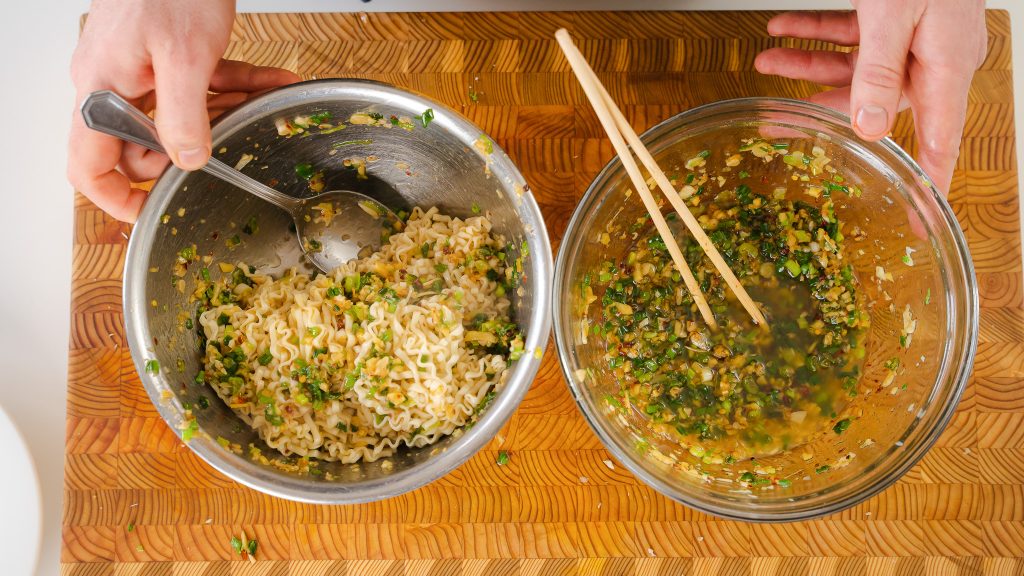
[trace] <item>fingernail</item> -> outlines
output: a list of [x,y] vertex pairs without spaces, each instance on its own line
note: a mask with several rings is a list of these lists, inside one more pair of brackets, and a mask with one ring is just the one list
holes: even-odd
[[876,105],[864,105],[859,110],[856,116],[855,121],[856,126],[863,135],[870,136],[884,136],[888,129],[888,112],[883,108]]
[[181,150],[178,154],[178,160],[180,167],[186,170],[196,170],[205,165],[209,157],[209,151],[204,147],[197,147]]

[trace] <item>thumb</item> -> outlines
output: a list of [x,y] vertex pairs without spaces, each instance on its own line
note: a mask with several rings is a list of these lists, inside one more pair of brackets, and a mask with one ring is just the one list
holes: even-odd
[[155,121],[160,139],[173,163],[183,170],[197,170],[205,165],[211,154],[210,122],[207,110],[207,98],[211,77],[218,58],[214,55],[207,59],[187,48],[154,56],[153,63],[157,101]]
[[861,0],[857,6],[858,22],[860,33],[860,47],[851,87],[850,111],[854,130],[863,138],[876,141],[886,136],[891,130],[897,115],[905,75],[908,56],[914,32],[916,17],[899,2],[884,0]]

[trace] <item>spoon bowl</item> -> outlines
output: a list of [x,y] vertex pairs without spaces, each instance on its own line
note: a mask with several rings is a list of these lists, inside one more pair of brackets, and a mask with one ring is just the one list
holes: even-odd
[[366,256],[380,247],[390,234],[401,230],[403,223],[390,209],[366,195],[350,191],[331,191],[300,201],[293,215],[298,240],[307,259],[322,271],[328,272],[350,260]]
[[[401,229],[402,222],[390,209],[368,196],[353,191],[331,191],[306,199],[293,198],[249,177],[215,158],[211,158],[201,170],[271,203],[289,213],[293,219],[298,240],[303,252],[312,264],[324,272],[330,272],[346,262],[378,249],[390,233]],[[91,129],[137,144],[161,153],[166,153],[159,140],[155,125],[147,115],[110,90],[93,92],[83,101],[81,109],[86,125]]]

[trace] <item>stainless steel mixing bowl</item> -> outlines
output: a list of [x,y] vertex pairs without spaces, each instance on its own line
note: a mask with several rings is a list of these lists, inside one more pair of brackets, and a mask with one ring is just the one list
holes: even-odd
[[[858,393],[843,415],[854,421],[841,435],[826,428],[810,442],[774,455],[734,464],[710,464],[681,448],[679,441],[652,432],[645,418],[623,418],[604,398],[619,387],[608,367],[605,342],[580,330],[583,316],[598,324],[599,306],[583,306],[582,282],[606,260],[621,261],[632,248],[629,242],[601,243],[601,233],[614,222],[631,223],[644,211],[640,202],[623,194],[629,184],[620,162],[614,158],[595,179],[574,213],[560,246],[556,266],[553,312],[559,356],[571,389],[587,420],[608,449],[638,477],[667,496],[713,515],[755,521],[799,520],[829,514],[857,504],[889,486],[923,457],[950,421],[971,372],[978,336],[978,291],[967,243],[952,211],[911,158],[890,140],[863,142],[850,130],[848,118],[831,110],[796,100],[757,98],[717,102],[679,114],[646,131],[642,138],[666,172],[684,173],[686,160],[703,150],[711,151],[708,163],[722,163],[727,150],[735,151],[742,138],[763,138],[805,148],[822,147],[836,169],[864,191],[859,198],[833,192],[836,213],[849,231],[860,226],[867,238],[847,240],[847,253],[869,307],[871,325],[865,344],[867,352]],[[792,486],[752,487],[741,481],[741,470],[773,469]],[[918,324],[907,351],[901,348],[900,338],[907,307]],[[886,360],[895,357],[902,361],[896,380],[887,379]],[[756,193],[769,193],[784,180],[750,183]],[[878,266],[893,277],[882,282],[875,277]],[[791,193],[790,198],[820,203],[821,199]]]
[[[432,446],[404,451],[382,461],[352,465],[322,464],[318,475],[293,473],[249,458],[250,444],[272,459],[281,459],[206,386],[193,382],[201,357],[195,332],[181,328],[184,318],[194,315],[195,304],[189,302],[196,270],[190,270],[181,291],[174,284],[171,274],[178,252],[194,243],[199,254],[212,256],[213,262],[245,262],[274,274],[296,265],[307,271],[287,213],[204,174],[169,169],[155,185],[130,238],[124,274],[124,311],[131,354],[148,394],[168,424],[178,429],[185,425],[185,410],[191,407],[200,431],[187,445],[213,467],[238,482],[272,495],[312,503],[358,503],[394,496],[427,484],[459,466],[492,438],[516,408],[536,375],[550,330],[551,250],[542,216],[521,174],[503,151],[470,122],[440,104],[384,84],[358,80],[322,80],[291,85],[256,98],[222,117],[213,129],[213,154],[233,166],[246,155],[253,155],[242,171],[293,196],[311,195],[306,182],[296,177],[295,164],[305,161],[325,170],[326,190],[345,189],[365,193],[395,210],[437,206],[445,213],[467,217],[475,207],[490,213],[494,228],[516,246],[529,245],[521,288],[513,296],[514,315],[525,336],[527,353],[511,365],[507,383],[477,423]],[[432,108],[435,118],[426,128],[416,119],[412,128],[352,125],[333,133],[285,138],[279,135],[274,120],[328,110],[334,119],[347,119],[355,112],[379,113],[385,118],[414,118]],[[366,161],[365,178],[343,161],[352,157]],[[242,229],[254,214],[258,219],[259,233],[249,236]],[[218,437],[242,447],[240,455],[220,445]],[[151,359],[160,363],[157,374],[145,369]],[[209,407],[201,410],[199,396],[208,398]],[[230,247],[236,235],[241,244]]]

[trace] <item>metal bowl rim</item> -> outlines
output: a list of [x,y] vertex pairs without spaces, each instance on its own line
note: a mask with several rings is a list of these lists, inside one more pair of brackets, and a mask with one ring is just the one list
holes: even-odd
[[[533,309],[529,311],[530,330],[525,343],[527,353],[515,364],[503,390],[485,412],[483,417],[442,452],[416,465],[381,478],[349,485],[315,481],[282,473],[273,475],[273,484],[264,479],[269,470],[248,460],[229,453],[201,433],[188,443],[189,448],[212,467],[241,484],[270,495],[294,501],[315,504],[355,504],[385,499],[419,488],[444,476],[462,464],[486,445],[514,413],[539,371],[541,360],[530,350],[545,349],[551,333],[551,292],[553,269],[552,252],[543,216],[521,173],[501,147],[494,141],[491,169],[501,187],[510,193],[513,182],[525,185],[516,211],[529,239],[532,268],[529,281],[533,290]],[[149,397],[166,423],[173,427],[184,420],[178,403],[165,401],[163,394],[171,388],[145,370],[146,357],[143,351],[150,349],[151,335],[148,330],[146,298],[147,266],[160,216],[189,174],[171,165],[155,183],[131,234],[126,252],[122,298],[127,340],[135,368]],[[381,82],[359,79],[325,79],[306,81],[275,89],[243,104],[218,118],[212,128],[213,149],[225,138],[259,118],[299,103],[288,98],[312,94],[323,96],[354,90],[375,92],[396,99],[413,100],[435,112],[434,124],[454,128],[470,153],[476,153],[472,142],[484,132],[460,114],[434,100]],[[538,226],[526,226],[531,218]]]

